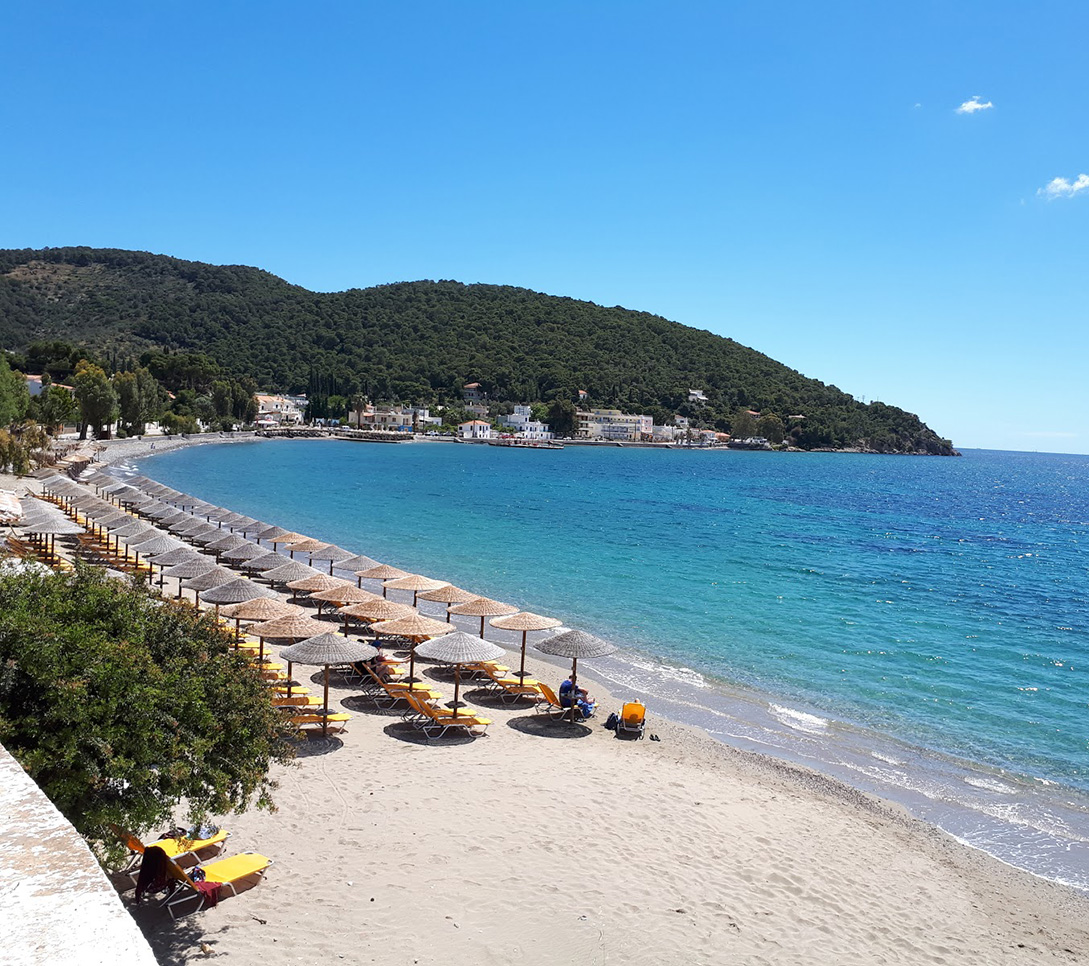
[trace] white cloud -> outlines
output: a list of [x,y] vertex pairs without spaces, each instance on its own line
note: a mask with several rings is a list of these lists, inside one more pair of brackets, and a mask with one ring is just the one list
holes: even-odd
[[963,103],[956,109],[956,113],[961,114],[972,114],[979,111],[990,109],[994,107],[993,102],[989,101],[985,102],[981,102],[979,95],[975,95],[969,100]]
[[1073,197],[1089,188],[1089,174],[1081,173],[1073,182],[1061,177],[1056,177],[1045,186],[1037,191],[1037,195],[1045,197],[1049,200]]

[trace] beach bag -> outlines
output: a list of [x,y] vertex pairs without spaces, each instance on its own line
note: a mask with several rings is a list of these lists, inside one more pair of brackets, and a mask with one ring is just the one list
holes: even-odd
[[604,724],[604,727],[609,730],[617,730],[619,719],[618,714],[614,712],[609,715]]

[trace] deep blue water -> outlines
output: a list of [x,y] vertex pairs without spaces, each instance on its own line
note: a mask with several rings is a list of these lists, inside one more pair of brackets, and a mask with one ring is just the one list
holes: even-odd
[[373,445],[324,441],[197,447],[145,460],[142,471],[173,486],[390,563],[558,617],[622,645],[624,658],[601,665],[611,684],[652,693],[671,711],[737,743],[808,762],[901,802],[960,837],[1033,870],[1089,888],[1089,457],[977,451],[958,459],[569,447],[549,452],[447,444]]

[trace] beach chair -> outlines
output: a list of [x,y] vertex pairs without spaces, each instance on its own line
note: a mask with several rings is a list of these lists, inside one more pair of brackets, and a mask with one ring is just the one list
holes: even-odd
[[645,720],[645,706],[638,702],[629,702],[624,705],[617,721],[617,735],[624,733],[635,734],[639,738],[644,738]]
[[[213,833],[203,836],[184,835],[161,838],[151,844],[162,850],[167,857],[175,861],[183,860],[188,858],[199,859],[198,853],[219,846],[217,854],[221,854],[230,833],[219,828]],[[134,886],[136,885],[144,854],[149,847],[134,835],[121,829],[114,829],[130,852],[128,863],[120,872],[130,878]]]
[[563,714],[571,709],[562,706],[554,691],[546,684],[542,682],[538,682],[537,686],[538,692],[538,697],[534,709],[537,712],[544,712],[554,716]]
[[237,884],[254,877],[263,877],[267,868],[273,864],[273,860],[254,852],[244,852],[226,859],[219,860],[198,867],[205,878],[199,881],[180,867],[173,859],[166,858],[168,873],[177,886],[165,901],[166,909],[174,920],[179,916],[175,908],[197,899],[197,905],[192,911],[198,911],[206,905],[213,906],[217,903],[222,891],[227,888],[232,896],[238,894]]
[[534,679],[528,678],[521,680],[513,676],[508,677],[485,667],[484,672],[488,681],[488,689],[496,692],[504,703],[512,703],[518,700],[526,698],[538,699],[540,695],[538,688],[539,682]]
[[482,718],[467,714],[460,713],[455,716],[453,710],[434,708],[416,694],[408,693],[406,698],[418,714],[411,721],[418,729],[423,731],[428,741],[432,736],[432,731],[438,730],[436,737],[444,737],[449,730],[462,730],[475,737],[483,736],[491,723],[490,719]]
[[289,719],[297,728],[302,735],[312,730],[322,730],[330,732],[340,732],[345,729],[347,722],[351,720],[351,715],[343,712],[332,712],[325,714],[318,712],[303,711],[304,713],[291,715]]

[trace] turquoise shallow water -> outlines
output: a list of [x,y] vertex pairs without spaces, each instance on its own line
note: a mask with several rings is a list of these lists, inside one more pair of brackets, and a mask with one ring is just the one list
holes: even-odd
[[547,452],[445,444],[371,445],[324,441],[277,442],[250,445],[202,446],[145,460],[141,470],[173,486],[417,572],[427,573],[590,630],[623,646],[624,655],[597,668],[612,686],[650,693],[668,710],[736,743],[809,763],[902,802],[961,838],[1033,870],[1089,889],[1089,555],[1089,457],[970,451],[960,459],[575,448]]

